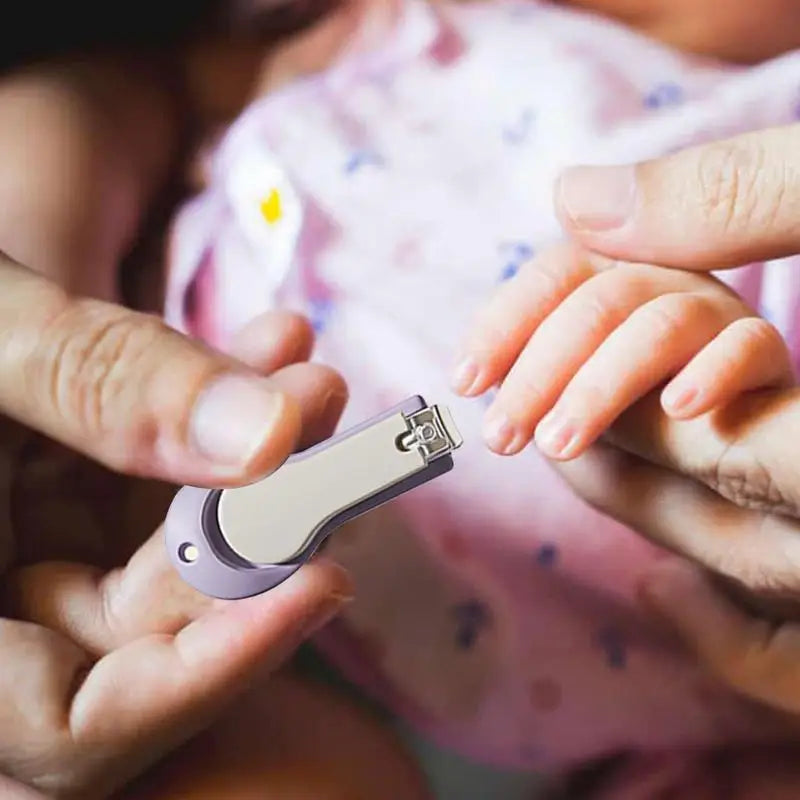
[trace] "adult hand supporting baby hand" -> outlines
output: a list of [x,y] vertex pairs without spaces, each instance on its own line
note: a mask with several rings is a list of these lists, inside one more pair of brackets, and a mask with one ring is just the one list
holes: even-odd
[[577,460],[556,466],[585,500],[666,548],[688,557],[707,569],[697,568],[680,559],[666,559],[643,578],[642,596],[647,605],[673,627],[696,654],[713,671],[741,692],[781,709],[800,714],[800,623],[800,474],[795,445],[800,428],[800,389],[751,394],[738,400],[722,412],[690,421],[669,420],[660,408],[658,395],[652,395],[624,414],[604,439]]
[[89,509],[70,497],[63,502],[74,515],[63,513],[58,483],[40,491],[49,466],[33,459],[35,492],[24,487],[29,476],[16,465],[31,453],[31,428],[43,432],[115,469],[176,482],[207,485],[244,483],[278,466],[297,443],[329,435],[344,405],[345,389],[339,376],[321,366],[297,363],[308,358],[312,338],[309,327],[293,315],[274,315],[253,322],[232,348],[239,360],[213,352],[167,328],[159,320],[105,303],[73,297],[41,277],[0,256],[0,566],[7,569],[0,587],[0,767],[2,796],[27,798],[31,786],[57,797],[103,797],[201,728],[257,674],[279,665],[303,639],[333,615],[352,590],[346,575],[335,565],[318,560],[266,595],[237,602],[212,601],[184,585],[170,567],[159,531],[120,568],[108,571],[93,564],[62,560],[81,550],[96,505],[114,522],[99,527],[109,545],[104,563],[124,564],[132,549],[123,532],[125,509],[107,505],[130,503],[129,496],[91,492]]
[[[744,693],[788,711],[800,712],[800,626],[796,621],[800,600],[800,470],[796,444],[800,433],[800,389],[787,389],[745,395],[723,411],[687,422],[670,419],[660,410],[658,397],[651,396],[622,416],[602,443],[576,462],[558,465],[570,482],[590,502],[663,545],[689,557],[744,589],[742,598],[773,614],[750,614],[716,586],[715,576],[681,562],[668,560],[645,579],[642,592],[649,605],[670,622],[707,665]],[[568,233],[583,245],[613,258],[657,263],[701,271],[800,253],[800,125],[767,130],[687,150],[650,162],[624,167],[577,167],[564,172],[556,189],[557,211]]]

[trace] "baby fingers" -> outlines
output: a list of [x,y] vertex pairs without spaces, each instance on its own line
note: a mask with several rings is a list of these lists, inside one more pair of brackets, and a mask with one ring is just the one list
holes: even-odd
[[754,316],[736,319],[694,357],[666,387],[661,396],[662,406],[667,414],[677,419],[690,419],[726,404],[739,395],[752,390],[784,387],[794,384],[794,373],[789,351],[779,332],[766,320]]
[[484,435],[490,447],[498,453],[513,454],[529,442],[538,426],[537,441],[550,457],[573,458],[585,449],[628,405],[673,375],[728,324],[744,312],[742,304],[719,283],[706,277],[656,267],[625,264],[599,270],[556,305],[539,323],[511,367],[486,418]]
[[665,294],[642,305],[609,335],[577,370],[552,409],[539,423],[535,432],[536,444],[550,458],[569,459],[578,456],[600,436],[623,411],[676,372],[735,318],[738,310],[735,305],[704,294]]
[[475,396],[484,392],[503,378],[512,366],[539,325],[575,288],[596,274],[598,270],[578,247],[571,246],[559,246],[545,252],[526,265],[511,279],[501,285],[488,304],[479,315],[463,346],[451,380],[454,391],[464,396]]

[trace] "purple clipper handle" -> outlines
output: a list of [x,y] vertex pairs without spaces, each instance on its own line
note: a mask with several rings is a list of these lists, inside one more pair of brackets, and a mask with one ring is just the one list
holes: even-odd
[[[169,558],[185,581],[208,596],[229,599],[241,598],[265,592],[285,580],[312,556],[329,534],[348,521],[452,469],[452,453],[462,442],[447,411],[436,406],[428,406],[422,397],[415,396],[376,417],[289,458],[276,472],[254,485],[235,489],[209,490],[186,486],[177,493],[165,520],[165,536]],[[288,542],[287,558],[281,557],[281,537],[285,529]]]

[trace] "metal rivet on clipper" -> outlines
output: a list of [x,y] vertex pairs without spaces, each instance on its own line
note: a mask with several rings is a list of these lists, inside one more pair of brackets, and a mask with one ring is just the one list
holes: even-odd
[[193,563],[199,558],[199,551],[196,545],[189,543],[184,543],[179,547],[178,554],[179,558],[185,563]]
[[451,452],[462,444],[462,439],[456,428],[448,409],[434,405],[420,410],[405,417],[409,430],[399,437],[398,444],[401,450],[408,451],[415,447],[419,449],[427,462]]

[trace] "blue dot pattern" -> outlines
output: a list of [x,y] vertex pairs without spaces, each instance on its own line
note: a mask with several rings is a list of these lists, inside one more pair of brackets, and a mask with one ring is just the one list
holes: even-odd
[[312,298],[310,302],[311,306],[309,316],[313,329],[316,333],[320,333],[326,329],[333,309],[333,303],[331,299],[326,297],[320,298]]
[[469,650],[474,647],[481,633],[491,625],[491,611],[485,603],[476,599],[470,599],[453,606],[452,612],[456,625],[455,641],[458,649]]
[[501,274],[500,281],[503,282],[508,280],[514,277],[518,271],[519,265],[512,263],[507,263],[503,268]]
[[646,108],[655,110],[667,107],[679,105],[683,101],[684,97],[683,89],[677,84],[669,82],[664,82],[656,86],[644,96],[644,104]]
[[618,629],[609,626],[600,630],[597,635],[596,642],[605,655],[607,665],[612,669],[617,670],[624,670],[627,664],[627,649],[623,635]]
[[344,170],[346,174],[351,175],[368,166],[379,167],[384,166],[384,160],[376,152],[369,150],[360,150],[353,153],[345,163]]
[[536,554],[536,561],[538,565],[544,568],[551,568],[556,564],[559,555],[558,548],[553,543],[545,543],[540,546]]
[[533,130],[535,121],[535,114],[532,109],[526,108],[521,113],[513,125],[508,126],[503,129],[503,138],[506,143],[510,145],[519,145],[524,143],[530,136]]
[[500,278],[500,282],[506,281],[512,278],[523,264],[532,258],[534,254],[534,249],[528,244],[524,242],[513,242],[501,245],[500,249],[503,256],[506,260],[501,271]]

